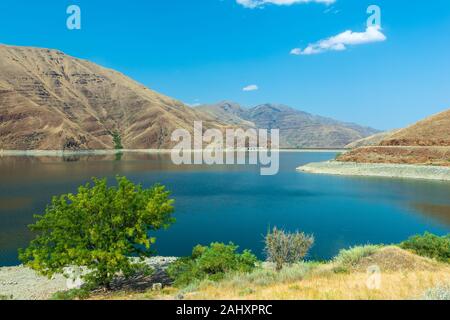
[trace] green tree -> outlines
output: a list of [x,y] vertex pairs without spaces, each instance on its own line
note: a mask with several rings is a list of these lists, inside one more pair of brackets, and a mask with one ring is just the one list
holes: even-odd
[[[149,232],[169,227],[174,221],[172,214],[174,210],[173,201],[169,197],[169,193],[164,186],[157,185],[149,189],[143,189],[141,185],[135,185],[124,177],[117,177],[117,186],[108,187],[106,179],[93,179],[93,184],[89,183],[84,186],[79,187],[77,194],[66,194],[53,198],[44,215],[36,215],[37,222],[29,227],[37,235],[26,250],[19,250],[19,257],[24,264],[44,275],[51,276],[57,273],[62,273],[66,267],[75,266],[86,267],[90,273],[84,277],[88,283],[103,286],[109,288],[111,282],[118,273],[129,276],[135,273],[137,269],[143,267],[142,259],[149,256],[154,252],[150,249],[156,239],[149,236]],[[130,257],[139,257],[138,262],[131,261]]]

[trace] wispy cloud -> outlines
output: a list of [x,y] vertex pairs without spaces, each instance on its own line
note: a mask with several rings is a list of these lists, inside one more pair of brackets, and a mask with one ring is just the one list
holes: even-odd
[[249,85],[245,87],[242,90],[245,92],[255,91],[259,89],[260,88],[256,85]]
[[336,2],[336,0],[236,0],[237,3],[247,8],[251,8],[251,9],[263,6],[267,4],[282,5],[288,6],[289,5],[305,3],[317,3],[328,4],[326,5],[332,4]]
[[292,49],[290,53],[293,55],[310,55],[317,54],[328,51],[341,51],[346,50],[348,46],[364,44],[376,42],[381,42],[386,40],[387,38],[382,32],[380,26],[368,26],[365,32],[355,32],[348,30],[335,36],[319,41],[315,43],[309,44],[305,49],[297,48]]

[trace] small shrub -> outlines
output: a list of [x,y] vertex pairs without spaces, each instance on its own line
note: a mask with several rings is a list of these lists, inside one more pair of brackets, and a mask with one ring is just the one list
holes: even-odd
[[380,246],[370,245],[364,246],[359,246],[348,249],[344,249],[340,251],[338,255],[334,259],[334,272],[340,273],[347,272],[349,268],[356,266],[363,258],[371,255],[377,252],[380,248]]
[[0,294],[0,301],[11,300],[13,300],[14,296],[13,298],[13,295],[6,295]]
[[123,149],[122,140],[119,132],[117,131],[113,132],[112,134],[114,145],[116,150],[121,150]]
[[212,243],[209,247],[201,246],[197,246],[194,248],[191,256],[179,259],[168,268],[167,272],[174,281],[174,285],[178,287],[183,287],[196,282],[206,279],[213,281],[221,280],[227,272],[238,272],[243,273],[252,271],[255,267],[257,259],[250,251],[246,250],[241,254],[237,253],[238,246],[231,243],[227,245],[222,243]]
[[335,159],[337,161],[338,161],[340,157],[345,153],[342,152],[340,152],[336,154]]
[[440,285],[436,287],[430,289],[426,291],[422,298],[424,300],[450,300],[450,284],[446,284],[448,285]]
[[403,249],[408,250],[418,255],[435,259],[442,262],[450,263],[450,234],[446,236],[440,237],[436,235],[426,232],[423,236],[419,235],[414,236],[403,242],[399,245]]
[[91,294],[91,287],[83,287],[85,288],[66,290],[68,291],[61,291],[57,292],[52,295],[51,300],[84,300],[89,298]]
[[268,261],[275,263],[277,272],[281,270],[285,264],[293,264],[302,261],[314,243],[314,236],[298,232],[294,233],[288,233],[275,227],[272,232],[269,232],[265,238],[265,250]]

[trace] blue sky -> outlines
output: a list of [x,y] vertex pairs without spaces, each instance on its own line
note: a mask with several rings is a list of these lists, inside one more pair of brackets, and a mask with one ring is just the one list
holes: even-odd
[[[298,0],[264,0],[275,3],[249,8],[249,0],[202,0],[139,0],[117,1],[83,0],[44,0],[38,1],[2,0],[0,4],[0,43],[55,48],[74,56],[91,60],[104,66],[116,69],[153,89],[191,104],[232,100],[248,106],[269,102],[286,104],[305,111],[383,129],[402,127],[434,113],[450,108],[450,4],[448,0],[336,0],[333,4],[317,3],[299,3],[280,5],[276,3],[302,1]],[[372,42],[345,45],[345,50],[326,50],[320,53],[307,55],[290,55],[291,49],[303,50],[348,30],[357,38],[366,31],[367,6],[377,4],[382,12],[382,33],[386,39]],[[81,7],[82,30],[71,30],[66,29],[67,7],[73,3]],[[249,85],[257,86],[258,90],[242,90]]]

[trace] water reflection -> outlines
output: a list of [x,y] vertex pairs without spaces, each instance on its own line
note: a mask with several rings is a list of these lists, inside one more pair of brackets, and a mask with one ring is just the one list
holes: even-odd
[[124,152],[116,154],[90,155],[72,155],[68,157],[0,157],[0,265],[17,265],[17,248],[26,246],[32,236],[27,229],[27,225],[33,222],[33,215],[43,213],[52,196],[76,191],[78,186],[87,182],[93,177],[105,177],[112,178],[117,174],[126,176],[133,181],[148,187],[158,182],[167,185],[176,200],[176,213],[177,223],[168,230],[157,234],[157,251],[163,255],[187,255],[197,243],[207,244],[213,241],[234,242],[244,248],[249,248],[262,258],[262,236],[269,226],[279,226],[291,230],[299,229],[316,235],[317,242],[311,255],[316,258],[330,258],[341,248],[363,243],[390,243],[402,241],[413,234],[428,231],[443,235],[450,231],[450,184],[446,183],[408,180],[311,175],[296,172],[296,167],[306,163],[334,159],[335,153],[300,153],[288,152],[280,154],[280,173],[275,176],[260,176],[259,166],[221,165],[217,166],[195,165],[176,166],[172,163],[169,154]]
[[416,203],[412,205],[419,213],[423,214],[426,218],[430,218],[438,221],[443,224],[444,224],[449,227],[450,227],[450,205],[444,205],[429,203]]

